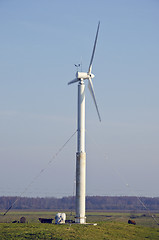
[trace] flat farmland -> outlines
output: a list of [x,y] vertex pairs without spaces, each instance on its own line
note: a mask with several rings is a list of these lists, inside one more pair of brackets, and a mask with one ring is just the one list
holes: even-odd
[[[87,224],[85,225],[69,224],[59,225],[55,225],[53,219],[53,224],[40,223],[38,219],[40,218],[52,218],[54,219],[57,212],[47,211],[11,211],[5,216],[0,215],[0,239],[60,239],[64,240],[71,239],[103,239],[114,240],[127,239],[131,240],[146,239],[159,239],[159,227],[154,220],[150,216],[145,213],[139,213],[105,212],[87,212],[87,223],[97,223],[96,226]],[[26,223],[11,223],[14,221],[19,221],[21,217],[26,217]],[[74,212],[72,215],[68,212],[66,212],[67,218],[74,220]],[[137,225],[131,225],[127,223],[130,218],[135,221]],[[155,214],[156,221],[159,221],[159,214]]]

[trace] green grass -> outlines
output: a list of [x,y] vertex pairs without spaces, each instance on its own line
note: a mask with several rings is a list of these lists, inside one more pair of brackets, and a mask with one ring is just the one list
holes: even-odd
[[[97,213],[89,212],[87,214],[87,222],[96,222],[98,226],[88,225],[67,224],[65,225],[45,224],[41,224],[38,220],[39,217],[54,218],[56,212],[35,212],[23,212],[17,211],[15,212],[9,212],[7,216],[0,216],[0,240],[11,239],[57,239],[62,240],[81,239],[91,239],[98,240],[102,239],[113,240],[127,239],[136,240],[140,239],[141,240],[147,239],[158,240],[159,238],[159,226],[155,223],[151,217],[147,216],[143,216],[143,214],[133,214],[134,219],[138,225],[129,225],[127,222],[130,217],[131,213],[113,213],[95,212]],[[10,223],[14,220],[19,220],[23,215],[28,223],[23,224],[19,223]],[[69,220],[69,212],[67,215]],[[156,218],[158,221],[158,214]]]

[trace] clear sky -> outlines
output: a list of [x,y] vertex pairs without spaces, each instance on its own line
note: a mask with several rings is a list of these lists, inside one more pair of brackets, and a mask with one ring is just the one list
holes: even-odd
[[[93,47],[98,21],[101,21],[98,41],[92,71],[95,75],[93,82],[102,122],[100,124],[92,99],[87,89],[86,92],[86,140],[87,162],[87,195],[120,195],[159,196],[159,93],[159,1],[155,0],[77,0],[29,0],[25,1],[17,0],[0,0],[0,196],[7,195],[20,195],[33,180],[33,184],[25,191],[24,196],[53,196],[57,197],[73,195],[74,189],[76,141],[76,135],[71,140],[55,159],[52,158],[59,149],[76,130],[77,106],[77,84],[68,86],[67,83],[75,77],[76,69],[74,65],[82,61],[82,70],[87,71]],[[37,175],[44,167],[45,171],[36,179]]]

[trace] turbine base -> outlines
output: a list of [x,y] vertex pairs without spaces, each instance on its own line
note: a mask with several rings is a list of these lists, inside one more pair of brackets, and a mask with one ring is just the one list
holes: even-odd
[[86,217],[75,217],[75,223],[80,224],[86,224]]
[[77,152],[76,155],[76,214],[75,221],[76,223],[80,223],[82,224],[86,223],[85,210],[85,181],[86,163],[86,153],[84,152]]

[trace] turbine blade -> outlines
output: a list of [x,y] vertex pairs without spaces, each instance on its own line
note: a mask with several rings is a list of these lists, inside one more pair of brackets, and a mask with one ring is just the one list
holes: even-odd
[[77,78],[73,79],[72,81],[68,82],[68,85],[72,84],[79,81],[79,79]]
[[98,35],[100,23],[100,21],[99,21],[96,34],[94,45],[92,54],[89,67],[88,72],[89,75],[91,73],[92,65],[93,60],[96,46]]
[[93,85],[91,78],[89,78],[88,81],[88,87],[90,91],[92,97],[94,101],[94,102],[97,112],[99,119],[100,123],[101,122],[101,118],[99,112],[97,104],[95,97],[95,95]]

